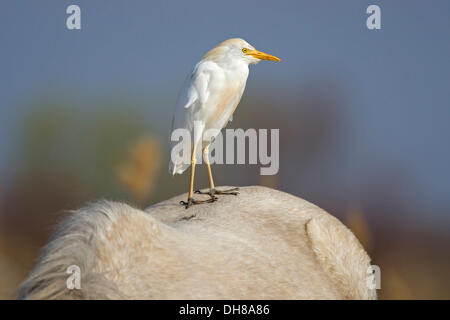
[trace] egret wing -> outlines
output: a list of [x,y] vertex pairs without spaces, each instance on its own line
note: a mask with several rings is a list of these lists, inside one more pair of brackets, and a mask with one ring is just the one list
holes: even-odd
[[172,121],[172,128],[171,133],[174,129],[181,128],[192,129],[194,119],[195,119],[198,112],[206,102],[209,96],[209,86],[211,77],[211,73],[214,67],[210,62],[201,62],[196,65],[191,73],[186,80],[183,88],[178,98]]
[[[192,134],[194,127],[194,121],[198,118],[198,114],[209,97],[209,87],[211,76],[214,66],[209,62],[201,62],[196,65],[191,73],[186,80],[183,88],[178,98],[172,120],[172,125],[171,134],[175,129],[179,129],[181,128],[189,130]],[[181,163],[181,159],[171,159],[170,170],[172,174],[183,172],[189,165]],[[179,142],[175,141],[171,141],[172,147]]]

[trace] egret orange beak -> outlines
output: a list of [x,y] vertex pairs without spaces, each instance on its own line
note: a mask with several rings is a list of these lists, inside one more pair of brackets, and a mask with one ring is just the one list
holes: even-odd
[[277,57],[272,55],[256,50],[249,50],[244,54],[250,55],[256,58],[263,60],[278,61],[282,61]]

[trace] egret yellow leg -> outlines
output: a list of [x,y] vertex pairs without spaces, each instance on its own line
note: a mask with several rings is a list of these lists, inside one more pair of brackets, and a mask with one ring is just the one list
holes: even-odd
[[209,180],[210,188],[209,192],[203,192],[199,190],[196,190],[195,193],[200,194],[206,194],[210,195],[211,199],[214,201],[218,199],[215,195],[216,194],[233,195],[237,195],[238,193],[239,188],[234,188],[227,190],[223,190],[223,191],[215,189],[209,158],[209,145],[203,149],[203,154],[207,170]]
[[190,177],[190,181],[189,188],[188,199],[193,197],[194,180],[195,174],[195,167],[196,163],[195,154],[195,148],[194,146],[191,156],[191,160]]
[[210,190],[214,190],[215,188],[212,173],[209,160],[209,145],[205,147],[203,151],[205,162],[208,174],[209,182],[210,186]]
[[197,200],[193,199],[194,180],[195,174],[196,158],[196,154],[195,145],[192,149],[191,158],[190,179],[188,197],[187,201],[180,201],[180,204],[184,205],[186,209],[195,204],[207,203],[215,201],[215,199],[201,200]]

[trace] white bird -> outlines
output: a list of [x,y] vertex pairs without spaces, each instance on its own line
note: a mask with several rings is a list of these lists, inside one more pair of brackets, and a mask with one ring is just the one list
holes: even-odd
[[[191,170],[189,190],[187,202],[181,202],[187,208],[193,204],[217,201],[215,194],[230,194],[237,195],[238,188],[221,191],[215,189],[208,156],[209,146],[214,137],[208,141],[203,141],[203,132],[212,129],[219,131],[227,124],[240,101],[244,91],[249,72],[249,65],[257,63],[262,60],[281,61],[277,57],[257,50],[243,39],[233,38],[221,43],[211,50],[197,63],[188,77],[178,98],[172,120],[172,132],[177,129],[184,129],[189,131],[191,138],[191,154],[190,161],[185,161],[181,155],[171,156],[169,171],[171,175],[181,174],[191,165]],[[193,200],[193,192],[196,158],[196,152],[200,147],[202,149],[208,173],[210,188],[208,193],[211,198],[203,201]],[[178,143],[172,140],[172,149]],[[197,133],[194,138],[194,125]]]

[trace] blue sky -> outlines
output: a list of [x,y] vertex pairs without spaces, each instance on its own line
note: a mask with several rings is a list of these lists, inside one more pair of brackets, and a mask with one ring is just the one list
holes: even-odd
[[[0,165],[7,169],[13,158],[12,134],[17,128],[14,119],[27,110],[24,106],[33,97],[52,90],[66,90],[79,99],[89,99],[120,91],[137,95],[146,99],[171,99],[175,102],[180,85],[193,64],[212,46],[230,37],[242,37],[258,48],[281,57],[283,61],[275,68],[270,64],[261,64],[252,69],[247,92],[263,86],[280,95],[295,95],[297,88],[318,75],[328,75],[338,82],[346,97],[353,127],[350,150],[355,172],[361,175],[387,161],[407,169],[429,203],[438,206],[450,206],[450,147],[450,1],[443,1],[268,1],[114,1],[110,0],[70,1],[22,1],[7,0],[0,3],[0,68]],[[66,7],[71,4],[80,5],[82,13],[82,30],[70,31],[65,28]],[[365,27],[366,9],[369,4],[379,4],[382,12],[382,30],[370,31]],[[149,113],[167,118],[171,111],[155,107]]]

